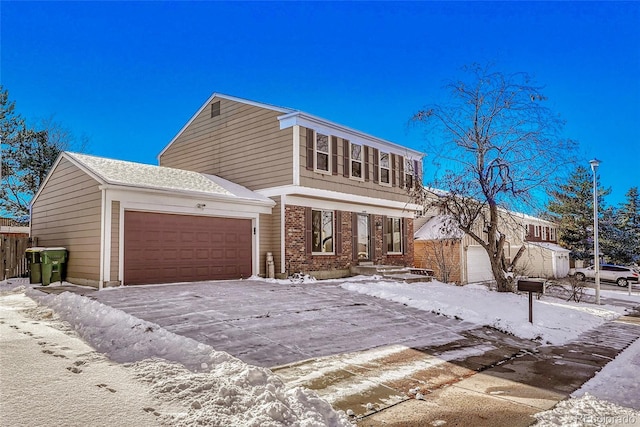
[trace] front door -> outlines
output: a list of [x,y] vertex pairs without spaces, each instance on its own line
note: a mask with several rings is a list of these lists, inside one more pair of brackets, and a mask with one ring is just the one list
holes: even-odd
[[370,231],[369,216],[366,214],[357,214],[357,257],[359,261],[366,261],[371,259],[370,240]]

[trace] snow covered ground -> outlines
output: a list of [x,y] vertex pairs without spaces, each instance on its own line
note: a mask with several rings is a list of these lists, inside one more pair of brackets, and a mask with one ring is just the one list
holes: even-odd
[[[538,339],[549,344],[560,345],[601,324],[625,314],[629,310],[620,306],[569,302],[548,296],[534,302],[533,324],[528,324],[528,294],[496,294],[483,285],[469,285],[461,287],[435,282],[427,284],[401,284],[382,281],[348,282],[341,286],[346,289],[403,303],[416,308],[456,317],[479,324],[488,325],[523,338]],[[536,415],[538,422],[535,426],[598,426],[603,425],[640,426],[640,339],[624,351],[567,400],[559,403],[554,409]],[[629,295],[622,291],[607,291],[602,294],[608,297],[623,300],[640,305],[640,295]]]
[[[146,390],[155,405],[153,422],[163,425],[332,426],[349,426],[347,415],[335,411],[313,392],[299,387],[287,390],[282,382],[267,369],[248,365],[233,357],[194,340],[174,334],[153,323],[149,323],[88,298],[73,294],[45,295],[30,289],[26,282],[0,282],[0,317],[9,318],[7,310],[31,316],[25,320],[43,324],[43,328],[73,329],[67,330],[65,336],[79,336],[94,349],[121,365],[133,379],[129,390]],[[571,303],[548,297],[534,301],[534,324],[528,324],[528,295],[497,294],[480,285],[460,287],[438,283],[408,284],[368,278],[357,278],[343,281],[342,288],[403,303],[422,310],[432,311],[483,325],[489,325],[521,337],[559,345],[580,334],[625,313],[625,307],[610,305],[596,306],[584,303]],[[640,425],[640,341],[637,341],[575,393],[576,397],[561,403],[553,410],[538,415],[540,425],[602,425],[604,417],[617,417],[617,425]],[[51,333],[46,340],[52,348],[74,347],[60,342],[62,338]],[[82,368],[89,370],[99,362],[106,363],[99,357],[86,357]],[[59,393],[65,394],[65,384],[50,377],[50,387],[60,387]],[[3,342],[1,349],[3,360],[12,358]],[[141,425],[150,425],[148,414],[140,413]],[[41,306],[35,310],[24,294],[35,300]],[[91,390],[104,391],[105,387],[87,384]],[[627,299],[640,305],[640,296],[632,296]],[[2,380],[0,390],[5,394],[6,381]],[[45,353],[32,354],[35,361]],[[85,377],[76,374],[75,380],[80,381]],[[61,406],[72,417],[74,412]],[[46,334],[45,329],[31,333]],[[3,333],[0,340],[11,339]],[[8,327],[5,319],[0,328]],[[140,401],[140,405],[154,405]]]
[[[539,300],[534,300],[533,315],[533,323],[528,323],[528,294],[497,293],[482,285],[457,286],[436,282],[407,284],[378,280],[370,281],[347,282],[341,286],[345,289],[395,301],[416,308],[466,320],[477,324],[491,326],[499,330],[524,338],[555,345],[560,345],[574,338],[581,333],[623,315],[627,310],[623,307],[608,305],[596,306],[592,304],[569,302],[556,298],[545,296]],[[640,306],[640,295],[636,299]]]
[[[8,319],[11,311],[14,319],[23,310],[30,310],[34,319],[17,320],[18,325],[34,320],[52,324],[31,334],[46,336],[48,345],[55,348],[70,347],[61,342],[61,337],[45,332],[46,328],[63,328],[61,320],[67,323],[86,342],[113,361],[124,363],[138,383],[127,382],[125,387],[147,388],[151,399],[162,402],[173,410],[152,409],[156,416],[155,425],[188,426],[199,425],[222,426],[344,426],[351,425],[343,412],[337,412],[314,392],[304,388],[287,389],[282,381],[268,369],[249,365],[225,353],[188,338],[174,334],[156,325],[139,319],[85,297],[67,292],[57,295],[46,295],[33,290],[0,283],[0,295],[10,287],[9,295],[0,296],[0,317]],[[69,397],[66,382],[47,377],[40,382],[43,394],[60,397],[59,410],[64,418],[65,411],[69,417],[62,425],[106,425],[103,405],[89,406],[85,409],[97,412],[83,415],[94,422],[84,423],[76,418],[77,410],[70,411],[65,404],[64,396]],[[1,419],[20,420],[23,426],[40,426],[47,413],[28,419],[24,419],[23,405],[11,406],[3,404]],[[35,360],[15,360],[2,344],[2,360],[9,366],[42,366],[43,352],[35,351],[28,356]],[[3,394],[15,393],[18,386],[10,388],[10,376],[3,371],[0,389]],[[150,425],[148,417],[144,418],[144,405],[140,404],[139,415],[145,422],[134,422],[130,425]],[[90,357],[83,361],[82,369],[87,371],[94,363]],[[32,302],[22,291],[43,306],[36,310],[31,307]],[[94,380],[89,376],[77,375],[73,381]],[[104,386],[116,390],[124,386],[110,383]],[[96,390],[101,389],[92,383],[85,385],[87,389]],[[2,320],[0,327],[10,327],[8,320]],[[2,333],[1,340],[12,340],[7,334]],[[38,405],[33,405],[32,410],[38,412]],[[31,401],[24,401],[24,405],[32,405]]]

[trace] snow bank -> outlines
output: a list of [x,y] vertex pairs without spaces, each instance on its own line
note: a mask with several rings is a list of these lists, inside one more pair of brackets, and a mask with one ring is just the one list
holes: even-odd
[[337,412],[325,401],[319,398],[315,392],[297,387],[287,391],[281,380],[267,369],[249,365],[232,356],[189,338],[176,335],[155,324],[134,317],[126,313],[85,297],[67,292],[56,295],[47,295],[28,289],[27,294],[39,303],[52,309],[75,329],[81,337],[97,350],[117,362],[129,362],[139,379],[151,385],[154,397],[172,402],[179,402],[188,408],[187,412],[161,415],[161,422],[174,426],[208,425],[215,426],[241,425],[246,426],[351,426],[344,412]]
[[606,305],[597,306],[584,303],[573,303],[546,296],[534,302],[533,324],[528,322],[528,294],[499,293],[489,290],[486,286],[478,285],[454,286],[435,281],[427,283],[417,283],[409,284],[381,280],[373,282],[349,282],[342,285],[344,289],[398,302],[423,310],[458,318],[481,325],[487,325],[522,338],[536,340],[555,345],[560,345],[573,339],[581,333],[596,327],[623,314],[625,308]]
[[587,393],[583,397],[577,398],[572,398],[558,403],[554,409],[533,415],[538,419],[534,427],[554,427],[558,426],[569,427],[596,426],[636,426],[640,425],[640,412],[611,403],[597,398]]

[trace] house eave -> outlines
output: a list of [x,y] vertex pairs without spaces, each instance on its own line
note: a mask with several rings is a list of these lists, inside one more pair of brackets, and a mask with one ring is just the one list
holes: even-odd
[[169,196],[185,198],[193,198],[199,200],[204,200],[225,203],[230,203],[268,209],[265,213],[271,213],[271,209],[276,203],[272,200],[261,200],[238,197],[231,195],[215,194],[204,192],[183,190],[165,189],[149,187],[129,185],[125,185],[103,184],[98,187],[102,190],[114,190],[154,194],[159,194]]
[[422,158],[424,154],[420,152],[392,142],[376,137],[346,126],[320,118],[316,116],[299,111],[294,111],[278,117],[280,124],[280,129],[288,128],[297,125],[322,131],[348,140],[354,143],[362,144],[418,160]]
[[321,199],[335,200],[342,201],[348,200],[349,202],[366,205],[383,207],[410,212],[422,211],[423,207],[416,204],[391,200],[351,194],[328,190],[299,186],[290,186],[273,187],[255,191],[258,193],[268,197],[283,196],[291,196],[295,195]]

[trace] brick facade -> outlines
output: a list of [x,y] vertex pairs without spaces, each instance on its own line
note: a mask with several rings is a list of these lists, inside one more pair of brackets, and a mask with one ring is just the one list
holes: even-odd
[[[356,213],[344,211],[334,212],[334,221],[340,219],[340,224],[334,226],[335,235],[340,229],[340,236],[335,236],[335,254],[327,255],[315,255],[308,252],[306,237],[306,214],[307,208],[301,206],[287,205],[285,209],[285,268],[288,275],[298,272],[310,273],[320,271],[347,270],[353,265],[358,264],[353,255],[353,217]],[[405,237],[403,242],[405,246],[404,254],[398,255],[388,255],[383,253],[383,215],[371,215],[371,220],[375,226],[373,239],[374,251],[374,257],[371,261],[376,264],[385,265],[413,266],[414,241],[413,236],[413,219],[406,219],[404,223],[406,228],[403,233]]]
[[415,243],[415,267],[431,269],[438,280],[449,282],[461,283],[461,240],[417,240]]

